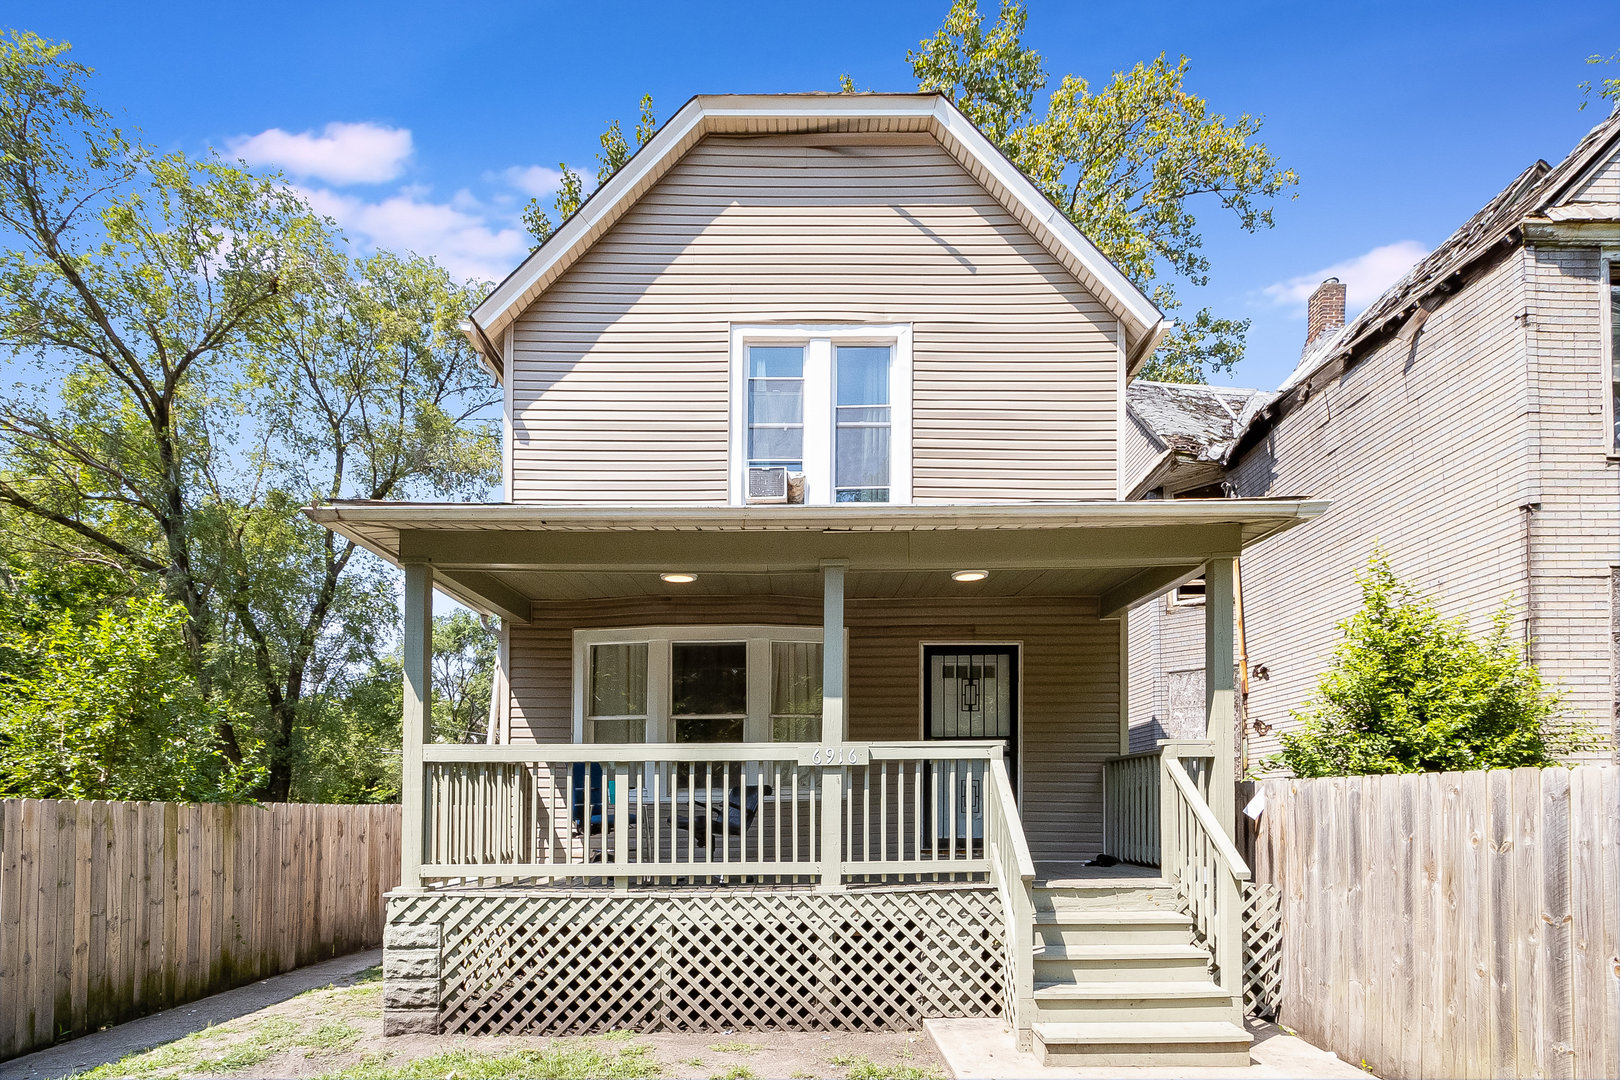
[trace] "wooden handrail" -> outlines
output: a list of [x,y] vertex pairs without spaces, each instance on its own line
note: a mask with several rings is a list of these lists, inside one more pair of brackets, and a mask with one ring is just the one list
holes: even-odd
[[1174,783],[1181,791],[1185,800],[1201,829],[1209,838],[1217,853],[1237,880],[1247,881],[1252,879],[1252,871],[1222,827],[1218,823],[1208,805],[1197,790],[1181,762],[1175,756],[1167,756],[1164,760],[1165,767]]
[[989,783],[985,801],[984,830],[991,879],[1003,904],[1007,969],[1007,1009],[1020,1050],[1031,1047],[1036,1010],[1034,994],[1034,863],[1023,831],[1005,762],[997,757],[990,762],[987,772]]
[[[666,762],[670,763],[792,761],[815,751],[855,750],[875,761],[934,760],[1001,760],[1004,756],[1003,742],[980,740],[940,740],[924,742],[820,743],[626,743],[426,744],[421,748],[424,762],[529,764],[548,763]],[[848,761],[848,757],[827,762],[832,765]]]

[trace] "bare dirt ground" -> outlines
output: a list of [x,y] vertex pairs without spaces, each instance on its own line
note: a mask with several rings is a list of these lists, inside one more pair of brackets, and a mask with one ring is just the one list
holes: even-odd
[[115,1077],[164,1078],[223,1076],[244,1080],[276,1078],[366,1080],[393,1078],[464,1080],[501,1077],[571,1080],[655,1077],[673,1078],[834,1078],[844,1080],[937,1080],[945,1075],[940,1061],[924,1033],[842,1033],[738,1032],[719,1034],[613,1034],[576,1038],[432,1036],[381,1036],[381,980],[373,969],[78,1075],[86,1080],[110,1080]]

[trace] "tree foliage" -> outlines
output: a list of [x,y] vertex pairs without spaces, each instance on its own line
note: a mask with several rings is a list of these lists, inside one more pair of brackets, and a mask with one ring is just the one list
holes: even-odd
[[383,253],[362,259],[284,183],[217,160],[159,155],[120,129],[87,92],[89,71],[66,58],[66,46],[15,33],[0,43],[0,219],[11,248],[0,259],[0,345],[31,361],[23,380],[0,399],[0,499],[10,546],[54,560],[107,565],[154,580],[185,613],[183,636],[196,691],[215,716],[223,753],[245,767],[250,743],[264,752],[260,798],[288,799],[300,762],[309,762],[310,700],[369,664],[393,620],[393,580],[383,565],[299,513],[308,503],[340,498],[479,497],[498,474],[498,434],[487,414],[497,395],[455,324],[481,294],[425,259]]
[[[628,162],[635,152],[656,132],[658,126],[651,97],[648,93],[639,102],[640,116],[634,132],[635,141],[633,146],[624,134],[619,120],[612,120],[599,138],[600,149],[597,155],[598,166],[595,177],[595,187],[599,187]],[[571,217],[583,203],[587,194],[582,176],[564,162],[558,165],[562,181],[552,203],[560,224]],[[528,203],[522,213],[524,224],[534,238],[537,247],[548,239],[557,227],[535,197]]]
[[[1253,232],[1273,225],[1271,203],[1298,180],[1258,138],[1262,121],[1246,113],[1231,121],[1185,88],[1189,59],[1171,62],[1163,55],[1118,74],[1098,89],[1078,75],[1064,75],[1038,115],[1035,101],[1049,81],[1040,54],[1022,43],[1028,13],[1020,0],[1003,0],[997,21],[987,26],[975,0],[954,0],[941,28],[907,55],[920,89],[947,97],[1008,156],[1089,239],[1168,314],[1178,310],[1177,280],[1199,287],[1208,282],[1210,266],[1194,209],[1202,201],[1221,207],[1242,230]],[[1220,317],[1205,307],[1171,331],[1142,374],[1170,381],[1203,381],[1209,371],[1228,370],[1240,359],[1249,321]]]
[[1359,579],[1363,608],[1339,626],[1345,636],[1309,707],[1295,716],[1304,727],[1282,737],[1282,752],[1268,763],[1306,777],[1545,766],[1586,745],[1581,731],[1558,723],[1558,700],[1512,638],[1510,610],[1505,606],[1494,614],[1490,631],[1481,639],[1469,634],[1465,618],[1445,619],[1432,599],[1420,595],[1398,579],[1383,556],[1377,553]]
[[[1602,77],[1596,80],[1582,80],[1578,85],[1583,97],[1577,109],[1584,111],[1591,100],[1595,89],[1599,100],[1614,103],[1620,103],[1620,77]],[[1608,56],[1594,54],[1587,57],[1585,63],[1613,71],[1611,65],[1620,64],[1620,50]]]
[[262,770],[249,753],[244,764],[226,755],[216,733],[237,721],[226,698],[205,698],[198,690],[185,641],[186,609],[157,594],[132,596],[85,618],[72,609],[48,613],[27,599],[33,583],[23,580],[21,601],[13,587],[5,628],[6,675],[0,682],[0,796],[40,798],[237,801],[259,785]]

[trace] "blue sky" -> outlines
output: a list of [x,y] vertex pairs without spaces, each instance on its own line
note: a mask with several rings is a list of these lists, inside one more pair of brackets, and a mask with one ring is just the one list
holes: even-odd
[[[527,249],[516,212],[559,160],[594,166],[595,138],[608,119],[633,120],[639,95],[652,92],[661,119],[695,92],[830,90],[847,71],[862,89],[913,89],[904,52],[937,26],[949,1],[819,0],[815,3],[418,3],[148,4],[11,0],[4,22],[74,43],[76,59],[98,69],[97,92],[164,148],[199,152],[210,146],[281,164],[360,241],[432,253],[460,273],[504,274]],[[1539,156],[1555,161],[1600,117],[1600,106],[1577,112],[1588,54],[1620,50],[1620,5],[1612,2],[1405,4],[1109,4],[1032,0],[1026,43],[1040,49],[1054,78],[1070,71],[1096,81],[1162,51],[1192,57],[1191,87],[1221,112],[1264,115],[1266,142],[1301,178],[1297,197],[1278,205],[1276,229],[1253,237],[1227,225],[1211,205],[1201,215],[1214,268],[1210,287],[1187,298],[1254,321],[1249,351],[1233,382],[1272,387],[1293,367],[1303,333],[1303,296],[1326,271],[1338,270],[1361,304]]]

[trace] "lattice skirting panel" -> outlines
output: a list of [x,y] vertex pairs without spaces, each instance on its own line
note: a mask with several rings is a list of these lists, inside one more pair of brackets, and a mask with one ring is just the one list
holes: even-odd
[[841,892],[718,890],[629,893],[500,890],[394,893],[389,898],[385,956],[385,1028],[397,1032],[432,1030],[473,1034],[584,1034],[618,1029],[715,1031],[727,1029],[914,1030],[925,1017],[994,1016],[1003,1013],[1006,960],[1001,904],[993,889],[979,885],[930,885]]
[[1267,1019],[1276,1019],[1281,998],[1282,923],[1280,890],[1275,884],[1246,882],[1242,884],[1244,940],[1244,1002],[1246,1012]]

